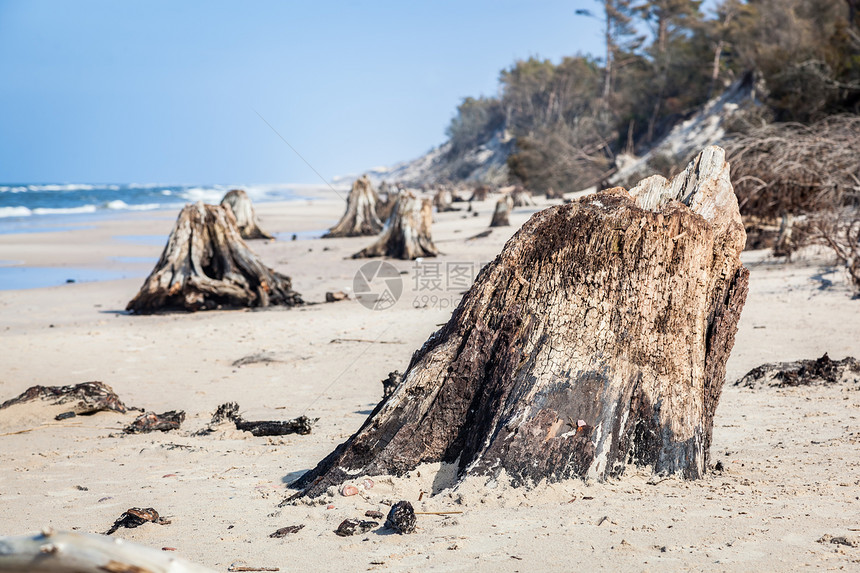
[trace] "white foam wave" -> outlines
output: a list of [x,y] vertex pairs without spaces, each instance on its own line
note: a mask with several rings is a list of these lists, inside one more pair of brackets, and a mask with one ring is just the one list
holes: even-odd
[[130,205],[121,200],[114,200],[106,203],[103,207],[113,210],[126,210],[141,211],[154,210],[159,208],[162,206],[156,203],[146,204]]
[[0,207],[0,218],[17,217],[24,217],[32,215],[32,211],[26,207],[15,206],[17,207]]
[[84,206],[69,208],[36,208],[32,210],[32,213],[36,215],[70,214],[93,213],[97,211],[97,207],[94,205],[84,205]]
[[179,191],[179,196],[189,201],[194,202],[202,201],[205,203],[214,204],[218,204],[226,193],[227,191],[222,189],[199,187],[193,187]]

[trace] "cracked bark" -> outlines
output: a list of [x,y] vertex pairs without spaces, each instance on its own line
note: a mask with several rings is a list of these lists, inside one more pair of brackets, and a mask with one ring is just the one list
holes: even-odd
[[396,390],[381,402],[356,433],[293,485],[312,497],[325,492],[328,487],[363,474],[403,474],[422,463],[445,462],[457,464],[457,475],[498,475],[503,469],[515,484],[579,477],[602,479],[621,475],[629,464],[650,466],[655,473],[697,478],[706,472],[713,420],[748,283],[748,271],[739,263],[745,237],[723,150],[714,146],[705,150],[672,182],[655,175],[628,191],[615,188],[536,213],[506,245],[500,255],[484,269],[446,325],[430,337],[416,353]]
[[180,310],[193,311],[213,309],[223,306],[234,307],[265,307],[275,305],[291,306],[302,304],[301,296],[292,290],[290,278],[280,274],[265,265],[242,239],[232,211],[220,206],[200,204],[187,205],[180,213],[159,261],[137,294],[128,304],[126,309],[136,314],[148,314],[164,310]]

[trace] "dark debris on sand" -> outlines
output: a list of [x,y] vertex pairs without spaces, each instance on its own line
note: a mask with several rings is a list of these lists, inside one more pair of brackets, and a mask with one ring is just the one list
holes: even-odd
[[161,414],[156,414],[153,412],[146,412],[137,417],[133,422],[123,430],[126,433],[136,434],[137,433],[147,433],[155,431],[160,431],[164,432],[179,429],[182,423],[185,419],[185,411],[169,411]]
[[249,432],[256,437],[267,436],[276,436],[294,434],[306,435],[311,433],[313,425],[318,419],[311,419],[304,415],[291,420],[281,421],[246,421],[239,413],[239,405],[234,402],[229,402],[219,406],[213,415],[210,425],[197,434],[204,435],[215,432],[215,427],[228,421],[233,423],[238,430]]
[[822,357],[812,360],[802,360],[790,362],[764,364],[753,369],[740,379],[736,381],[733,385],[751,388],[766,386],[782,388],[812,385],[828,385],[840,383],[860,383],[860,361],[852,357],[834,361],[825,353]]
[[387,517],[385,524],[386,526],[401,534],[409,534],[415,532],[417,521],[413,507],[409,501],[399,501],[392,506]]
[[171,522],[161,517],[155,509],[151,508],[131,508],[127,510],[119,517],[104,535],[110,535],[116,531],[121,527],[126,528],[135,528],[147,523],[156,523],[162,525],[166,525]]
[[126,407],[111,387],[99,381],[92,381],[74,385],[60,386],[32,386],[18,396],[0,404],[0,409],[37,400],[43,400],[53,405],[70,405],[70,410],[57,416],[56,419],[63,419],[73,417],[77,415],[89,415],[100,411],[109,410],[124,413],[133,408]]
[[345,519],[338,527],[335,531],[336,535],[343,537],[363,534],[379,526],[379,523],[375,521],[368,521],[357,519]]
[[281,528],[277,530],[269,535],[270,538],[282,538],[288,535],[297,533],[306,526],[303,524],[299,524],[297,525],[289,526]]

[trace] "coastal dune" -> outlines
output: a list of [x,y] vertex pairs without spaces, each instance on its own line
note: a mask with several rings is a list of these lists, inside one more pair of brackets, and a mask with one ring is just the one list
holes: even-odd
[[[398,478],[375,477],[373,487],[346,498],[335,490],[311,502],[280,505],[293,491],[287,486],[355,431],[382,397],[382,381],[392,370],[404,371],[413,353],[448,317],[477,273],[532,214],[549,203],[512,210],[509,227],[497,227],[486,237],[471,239],[488,228],[496,199],[474,203],[477,216],[463,211],[434,214],[433,238],[442,255],[419,261],[387,261],[400,271],[402,293],[392,307],[375,311],[354,300],[354,276],[367,261],[348,258],[372,242],[372,237],[319,239],[343,212],[343,201],[323,191],[314,200],[256,204],[258,215],[279,240],[250,243],[266,264],[291,278],[294,287],[310,305],[293,309],[231,310],[132,316],[123,311],[160,254],[177,212],[126,213],[72,231],[0,235],[0,259],[43,268],[63,267],[113,271],[129,278],[0,292],[0,403],[35,385],[68,385],[97,379],[109,385],[126,404],[150,411],[185,410],[187,417],[180,430],[133,436],[121,431],[138,414],[106,412],[55,421],[55,412],[38,404],[0,412],[0,535],[24,534],[44,528],[102,533],[129,507],[153,507],[172,523],[119,530],[115,535],[157,548],[170,548],[190,560],[223,571],[232,565],[314,571],[374,570],[399,571],[630,569],[785,569],[803,566],[856,567],[860,559],[858,509],[858,385],[747,389],[730,384],[758,364],[806,358],[860,356],[860,301],[851,299],[848,284],[824,256],[810,251],[786,266],[759,252],[745,252],[742,259],[750,271],[750,286],[715,423],[711,458],[723,469],[694,482],[656,478],[632,468],[622,479],[601,483],[576,480],[514,489],[505,482],[469,478],[455,490],[439,490],[436,467],[424,467]],[[318,419],[311,434],[264,437],[221,427],[200,437],[217,406],[232,400],[248,420],[284,420],[303,415]],[[387,513],[390,502],[409,500],[419,514],[417,533],[403,536],[382,531],[343,539],[332,533],[344,519],[362,517],[367,509]],[[351,300],[324,304],[326,292],[350,292]],[[274,531],[294,524],[305,527],[282,538],[269,538]]]

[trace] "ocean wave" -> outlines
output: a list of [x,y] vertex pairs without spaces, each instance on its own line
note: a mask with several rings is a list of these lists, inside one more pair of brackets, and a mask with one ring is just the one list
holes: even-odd
[[0,207],[0,218],[17,217],[26,217],[32,215],[32,212],[29,208],[20,206],[16,206],[14,207]]
[[203,201],[204,203],[215,204],[219,204],[224,195],[227,193],[227,190],[208,187],[192,187],[179,191],[178,196],[192,202]]
[[31,192],[63,192],[90,191],[100,188],[118,190],[120,186],[114,185],[109,185],[101,187],[90,184],[30,184],[26,185],[0,185],[0,192],[20,193]]
[[130,205],[121,200],[113,200],[104,204],[105,209],[118,210],[122,210],[145,211],[158,209],[162,207],[162,205],[157,203]]
[[99,209],[94,205],[84,205],[84,206],[65,208],[36,208],[32,209],[32,214],[37,215],[73,214],[94,213]]

